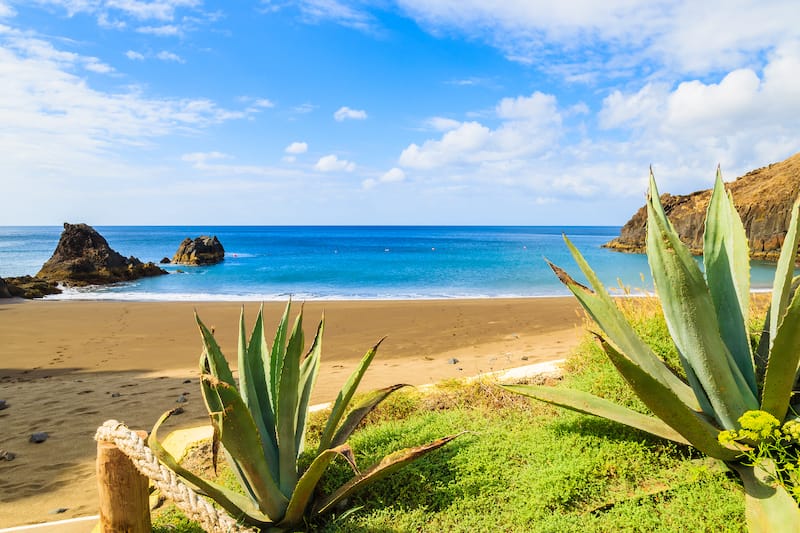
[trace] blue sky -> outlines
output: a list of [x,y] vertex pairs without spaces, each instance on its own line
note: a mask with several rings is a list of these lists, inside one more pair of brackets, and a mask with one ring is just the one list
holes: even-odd
[[195,0],[0,0],[0,185],[3,191],[0,225],[56,225],[66,221],[99,225],[204,224],[431,224],[622,225],[643,202],[649,165],[653,165],[661,190],[680,194],[710,186],[718,162],[727,180],[800,151],[800,12],[796,1],[654,1],[422,0],[327,0],[227,2]]

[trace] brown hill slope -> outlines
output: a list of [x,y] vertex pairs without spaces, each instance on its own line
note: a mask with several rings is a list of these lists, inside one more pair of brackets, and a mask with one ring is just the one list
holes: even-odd
[[[734,202],[741,217],[747,234],[752,258],[770,260],[777,260],[789,223],[791,207],[800,190],[800,152],[785,160],[747,173],[725,186],[731,191]],[[661,199],[666,213],[682,239],[690,248],[694,254],[702,254],[702,248],[705,214],[710,195],[710,189],[685,195],[662,194]],[[619,237],[603,245],[608,248],[628,252],[643,253],[645,248],[646,222],[646,210],[643,206],[623,227]]]

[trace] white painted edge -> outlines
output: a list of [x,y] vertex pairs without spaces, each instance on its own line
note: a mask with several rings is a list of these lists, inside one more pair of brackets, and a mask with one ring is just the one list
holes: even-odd
[[[482,374],[462,379],[466,383],[477,381],[488,377],[495,378],[499,381],[506,381],[523,379],[541,375],[557,375],[561,373],[560,364],[564,362],[564,358],[558,360],[550,361]],[[0,533],[9,533],[19,531],[33,530],[39,528],[50,527],[83,521],[100,520],[98,515],[51,522],[20,526],[10,528],[0,529]],[[309,412],[316,412],[332,407],[332,402],[309,406]],[[418,391],[434,388],[436,383],[417,386]]]
[[62,520],[28,525],[16,526],[13,527],[0,529],[0,533],[8,533],[20,531],[24,531],[47,527],[52,527],[87,521],[95,521],[99,520],[99,515],[93,515]]

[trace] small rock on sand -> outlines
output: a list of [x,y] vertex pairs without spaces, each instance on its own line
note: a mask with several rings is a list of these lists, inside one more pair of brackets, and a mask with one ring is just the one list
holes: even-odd
[[0,460],[2,460],[11,461],[15,459],[16,455],[15,453],[0,449]]
[[111,398],[117,398],[121,396],[122,395],[118,392],[115,392],[111,394]]
[[184,394],[182,394],[177,398],[176,403],[184,403],[188,401]]
[[37,432],[30,435],[29,442],[34,443],[41,443],[45,441],[49,438],[49,436],[47,432]]
[[9,407],[9,405],[6,400],[0,399],[0,410],[3,410]]
[[460,361],[456,358],[451,358],[447,360],[447,363],[450,364],[454,365],[458,363]]

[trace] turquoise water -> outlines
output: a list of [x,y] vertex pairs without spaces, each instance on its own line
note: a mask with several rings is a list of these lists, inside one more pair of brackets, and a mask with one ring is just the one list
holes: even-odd
[[[653,289],[645,255],[617,253],[600,247],[618,234],[620,227],[164,227],[97,227],[99,231],[118,253],[157,263],[163,256],[171,257],[184,237],[215,234],[226,248],[226,261],[208,267],[164,266],[171,274],[112,286],[70,289],[55,299],[176,300],[284,300],[290,295],[297,299],[410,299],[554,296],[568,294],[544,261],[544,257],[569,271],[577,280],[583,281],[561,237],[566,233],[609,287],[619,287],[620,283],[637,291]],[[0,277],[35,274],[55,249],[62,227],[0,227]],[[769,287],[774,267],[761,262],[753,265],[753,288]]]

